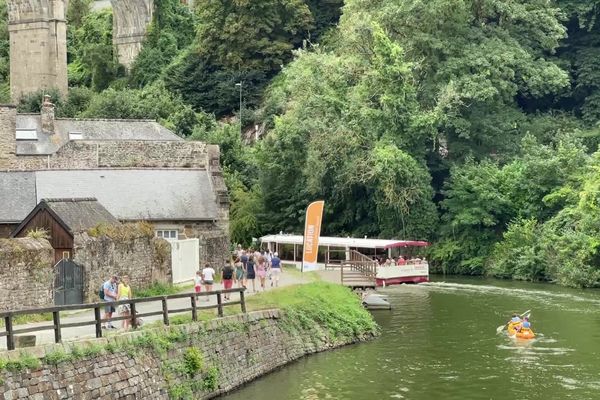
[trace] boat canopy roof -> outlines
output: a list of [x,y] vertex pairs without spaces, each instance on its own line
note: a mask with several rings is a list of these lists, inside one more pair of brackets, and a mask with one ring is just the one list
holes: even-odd
[[[321,236],[319,240],[319,246],[324,246],[346,248],[361,248],[384,249],[400,247],[422,247],[430,245],[425,241],[420,241],[385,239],[358,238],[344,237],[333,237]],[[261,243],[269,243],[290,244],[303,245],[303,236],[290,234],[276,234],[274,235],[267,235],[260,238]]]

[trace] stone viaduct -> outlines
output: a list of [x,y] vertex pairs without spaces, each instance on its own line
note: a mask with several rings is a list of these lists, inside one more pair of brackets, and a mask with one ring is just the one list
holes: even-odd
[[[68,90],[67,71],[66,11],[68,0],[7,0],[10,42],[10,70],[11,96],[14,102],[24,95],[42,89],[56,88],[65,96]],[[113,42],[118,61],[128,69],[140,52],[144,38],[153,15],[154,0],[110,0],[113,11]]]
[[129,69],[140,51],[148,26],[152,20],[154,4],[154,0],[111,0],[111,4],[113,11],[113,43],[115,46],[119,63]]
[[7,0],[10,42],[10,71],[11,97],[15,100],[19,99],[22,95],[42,89],[56,88],[63,94],[67,94],[68,85],[67,80],[66,13],[66,0]]

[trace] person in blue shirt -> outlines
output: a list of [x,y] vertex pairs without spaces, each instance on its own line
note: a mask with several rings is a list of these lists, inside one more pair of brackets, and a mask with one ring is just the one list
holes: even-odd
[[280,276],[282,270],[281,265],[281,260],[278,256],[278,252],[275,252],[271,260],[271,272],[272,278],[271,285],[272,287],[274,282],[276,287],[278,287]]

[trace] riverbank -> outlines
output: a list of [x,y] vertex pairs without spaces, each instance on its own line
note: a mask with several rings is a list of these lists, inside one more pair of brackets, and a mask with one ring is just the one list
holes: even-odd
[[[305,355],[373,338],[378,335],[378,328],[370,314],[362,308],[359,299],[346,288],[330,283],[316,282],[308,284],[282,288],[254,296],[249,301],[249,307],[261,310],[215,320],[142,330],[101,339],[57,345],[7,352],[0,362],[1,391],[12,398],[29,398],[34,399],[55,398],[122,398],[134,393],[148,399],[208,399],[229,391]],[[277,305],[280,309],[264,309]]]

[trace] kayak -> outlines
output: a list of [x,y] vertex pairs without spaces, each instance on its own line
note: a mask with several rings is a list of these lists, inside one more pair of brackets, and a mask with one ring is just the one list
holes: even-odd
[[509,325],[507,329],[507,333],[510,338],[524,339],[528,340],[533,339],[535,338],[535,334],[531,329],[523,328],[519,331],[516,330],[514,325],[510,324]]

